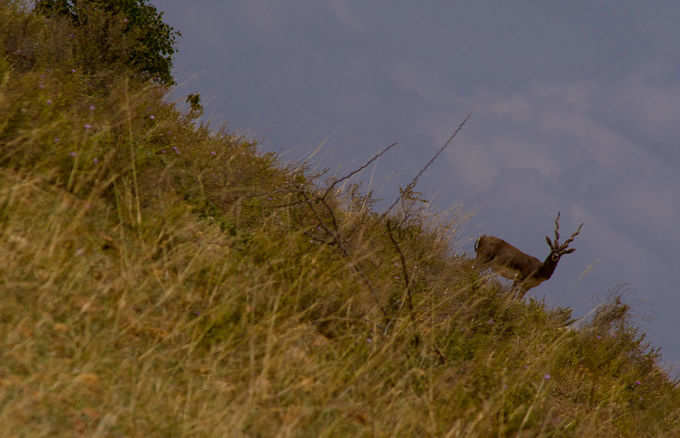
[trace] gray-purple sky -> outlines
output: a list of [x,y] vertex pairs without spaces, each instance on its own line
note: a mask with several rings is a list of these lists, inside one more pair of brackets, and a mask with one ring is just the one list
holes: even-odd
[[552,234],[554,215],[560,209],[562,236],[568,235],[583,221],[584,229],[573,245],[578,251],[563,258],[552,279],[529,292],[552,306],[569,306],[582,317],[619,287],[652,344],[662,347],[666,366],[680,369],[679,295],[675,273],[680,267],[679,197],[680,139],[680,4],[675,0],[641,2],[636,0],[547,2],[458,1],[262,0],[200,1],[152,0],[167,22],[183,33],[173,73],[179,84],[173,96],[178,100],[192,92],[200,92],[206,112],[204,119],[260,141],[260,150],[278,152],[283,161],[299,161],[324,144],[311,161],[317,169],[327,167],[338,176],[360,165],[382,147],[396,140],[400,145],[362,177],[365,189],[374,189],[377,197],[391,201],[447,138],[469,111],[473,117],[441,159],[421,178],[419,189],[438,211],[458,207],[472,215],[456,236],[456,251],[472,254],[472,242],[481,233],[497,235],[541,259],[549,252],[543,236]]

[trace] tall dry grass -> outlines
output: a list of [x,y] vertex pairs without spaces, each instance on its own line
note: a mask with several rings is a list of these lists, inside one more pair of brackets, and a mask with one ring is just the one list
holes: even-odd
[[255,143],[200,125],[162,100],[166,90],[140,80],[120,66],[104,63],[82,69],[85,34],[62,23],[34,16],[11,1],[0,4],[0,399],[0,436],[603,436],[680,436],[678,388],[657,363],[658,353],[628,321],[629,307],[615,299],[574,330],[569,308],[548,309],[543,302],[510,300],[504,287],[482,273],[449,245],[457,223],[434,221],[411,186],[386,218],[372,209],[373,200],[348,179],[325,179],[306,168],[286,168],[272,155],[257,154]]

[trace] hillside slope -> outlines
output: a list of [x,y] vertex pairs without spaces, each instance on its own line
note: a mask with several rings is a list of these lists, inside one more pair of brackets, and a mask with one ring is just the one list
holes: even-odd
[[[448,243],[456,228],[431,219],[414,192],[406,190],[401,203],[386,217],[372,209],[372,200],[347,179],[326,179],[303,166],[285,167],[272,155],[257,153],[254,142],[195,124],[196,111],[184,115],[162,99],[168,90],[109,60],[99,62],[90,29],[28,13],[13,2],[0,2],[0,425],[0,436],[482,436],[680,436],[680,390],[658,364],[658,353],[628,321],[628,307],[615,299],[577,329],[570,328],[570,309],[548,309],[543,302],[510,300],[503,286],[477,271],[470,259],[455,255]],[[114,23],[102,17],[91,26],[111,26],[103,34],[116,39]]]

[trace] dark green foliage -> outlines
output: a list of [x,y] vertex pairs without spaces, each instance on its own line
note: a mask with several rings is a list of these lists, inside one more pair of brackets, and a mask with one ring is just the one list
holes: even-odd
[[200,94],[196,93],[193,93],[188,95],[185,101],[190,105],[190,118],[196,118],[200,117],[203,113],[204,109],[200,102]]
[[[163,14],[145,0],[90,0],[86,1],[68,0],[37,0],[35,12],[51,17],[58,16],[67,17],[75,27],[85,27],[92,19],[93,13],[105,13],[108,17],[105,23],[108,27],[110,20],[122,20],[122,34],[130,40],[126,45],[130,46],[123,61],[139,72],[164,85],[171,85],[175,83],[171,73],[173,57],[176,52],[175,43],[177,37],[182,35],[162,20]],[[89,35],[97,39],[101,54],[109,53],[112,47],[122,42],[108,37],[113,33],[104,26],[98,35]],[[107,61],[113,63],[119,61],[115,50],[113,57]]]

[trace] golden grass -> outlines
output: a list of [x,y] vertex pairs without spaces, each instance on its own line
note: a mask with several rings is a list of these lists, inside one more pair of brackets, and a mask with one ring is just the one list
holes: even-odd
[[222,132],[214,134],[162,100],[165,91],[103,64],[92,73],[78,73],[78,30],[25,13],[10,2],[0,5],[0,110],[4,115],[0,125],[0,436],[447,436],[451,437],[522,436],[680,436],[678,386],[657,365],[658,354],[628,322],[627,308],[615,300],[577,330],[568,328],[570,309],[547,309],[543,303],[511,301],[502,286],[480,274],[468,259],[454,254],[448,243],[456,226],[435,225],[413,199],[387,218],[394,227],[395,247],[381,217],[370,209],[371,200],[351,186],[323,197],[322,183],[310,173],[278,166],[275,156],[256,154],[254,143]]

